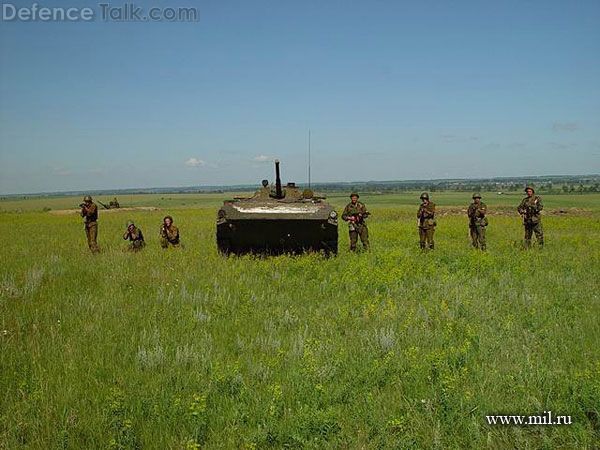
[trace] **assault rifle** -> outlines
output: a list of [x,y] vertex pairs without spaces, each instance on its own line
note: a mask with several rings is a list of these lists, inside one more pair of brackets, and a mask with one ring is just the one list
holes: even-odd
[[349,216],[350,218],[354,218],[354,221],[352,222],[360,224],[364,222],[364,218],[365,220],[370,214],[370,212],[366,212],[364,213],[360,213]]

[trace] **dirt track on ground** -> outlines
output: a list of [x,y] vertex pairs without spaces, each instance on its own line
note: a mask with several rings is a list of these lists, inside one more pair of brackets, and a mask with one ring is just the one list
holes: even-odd
[[[560,216],[587,216],[592,214],[591,210],[576,208],[562,208],[556,209],[544,209],[543,215]],[[515,208],[503,207],[498,207],[496,208],[488,206],[487,216],[519,216]],[[467,215],[467,208],[451,207],[436,207],[436,213],[438,216],[461,215]]]
[[[160,208],[149,206],[151,207],[127,207],[111,209],[104,209],[98,210],[103,214],[124,212],[131,211],[156,211]],[[79,214],[80,210],[78,209],[65,209],[63,210],[53,210],[49,211],[49,214],[56,215],[61,215]]]

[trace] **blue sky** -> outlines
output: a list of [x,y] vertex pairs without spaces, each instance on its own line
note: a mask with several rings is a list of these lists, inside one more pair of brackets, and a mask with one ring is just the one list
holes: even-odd
[[[164,186],[250,184],[272,175],[271,158],[280,157],[285,180],[306,181],[307,130],[312,129],[313,181],[375,180],[600,173],[600,1],[505,1],[499,2],[463,1],[233,1],[137,2],[144,6],[198,6],[201,20],[190,23],[120,23],[100,21],[72,23],[0,22],[0,193]],[[39,2],[44,5],[89,6],[98,10],[98,2]],[[14,1],[14,5],[30,5],[34,2]]]

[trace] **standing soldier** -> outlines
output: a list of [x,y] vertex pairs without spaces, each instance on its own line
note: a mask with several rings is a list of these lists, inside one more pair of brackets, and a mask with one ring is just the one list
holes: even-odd
[[434,249],[434,235],[436,223],[434,218],[435,214],[435,204],[429,200],[429,196],[427,192],[423,192],[420,197],[422,202],[417,213],[417,222],[419,230],[420,246],[421,249]]
[[128,249],[131,251],[138,251],[142,249],[145,245],[145,243],[142,231],[139,228],[135,226],[134,222],[131,221],[127,223],[127,227],[126,231],[123,236],[123,240],[129,240],[130,242]]
[[522,216],[525,233],[524,242],[526,248],[530,248],[532,235],[535,233],[537,241],[540,247],[543,247],[544,241],[543,231],[541,221],[541,213],[543,206],[541,197],[536,195],[533,187],[528,186],[524,189],[527,195],[521,202],[517,209],[520,215]]
[[160,231],[160,240],[162,248],[175,247],[180,247],[180,242],[179,231],[177,227],[173,224],[173,220],[171,216],[166,216],[163,220],[163,224]]
[[473,201],[469,206],[468,211],[469,225],[470,235],[473,247],[483,250],[486,250],[486,241],[485,232],[488,222],[486,217],[487,207],[481,200],[481,196],[478,192],[472,195]]
[[365,220],[370,214],[367,210],[365,205],[358,201],[359,197],[357,193],[354,192],[350,194],[351,202],[347,204],[342,214],[342,219],[348,222],[350,242],[350,251],[355,251],[359,236],[365,250],[369,249],[368,229]]
[[97,223],[98,217],[98,209],[96,204],[92,200],[91,196],[88,195],[84,197],[84,202],[80,205],[81,209],[80,213],[84,220],[86,235],[89,249],[94,253],[99,253],[99,248],[97,242],[98,227]]

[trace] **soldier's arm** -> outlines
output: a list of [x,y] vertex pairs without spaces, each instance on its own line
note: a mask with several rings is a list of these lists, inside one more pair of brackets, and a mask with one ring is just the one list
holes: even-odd
[[128,232],[130,231],[126,231],[123,235],[123,239],[126,240],[128,239],[130,233]]
[[349,209],[348,204],[344,209],[343,213],[342,214],[342,218],[345,222],[346,221],[349,219]]
[[539,212],[543,210],[543,205],[541,197],[537,197],[536,202],[537,212]]
[[96,212],[97,210],[97,206],[93,204],[86,208],[86,216],[89,217],[93,216]]
[[429,204],[428,207],[424,208],[424,217],[427,218],[431,218],[434,216],[435,210],[435,205]]
[[487,206],[483,204],[479,207],[478,212],[478,213],[480,217],[484,217],[486,215],[487,211]]

